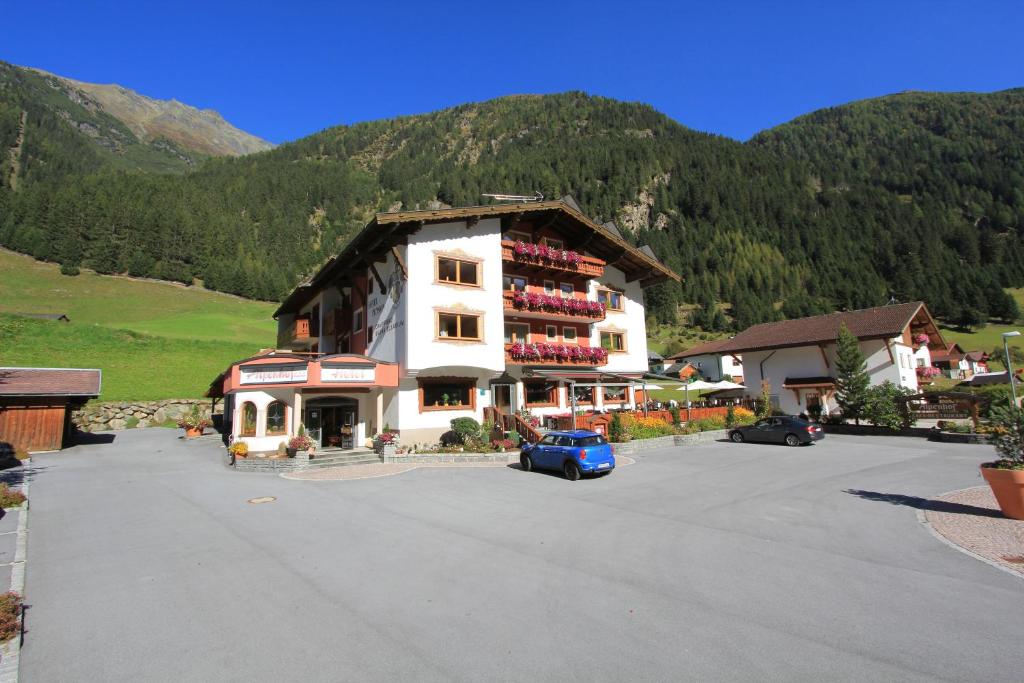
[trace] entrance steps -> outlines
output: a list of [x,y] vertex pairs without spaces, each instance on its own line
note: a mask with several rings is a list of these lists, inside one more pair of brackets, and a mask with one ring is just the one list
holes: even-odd
[[368,464],[378,464],[382,462],[382,458],[373,451],[368,449],[344,450],[333,450],[318,451],[308,465],[308,469],[319,469]]

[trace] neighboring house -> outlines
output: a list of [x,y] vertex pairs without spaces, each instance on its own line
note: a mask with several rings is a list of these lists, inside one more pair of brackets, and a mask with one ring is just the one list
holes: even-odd
[[729,340],[724,339],[704,343],[685,351],[671,356],[669,360],[680,362],[688,362],[696,368],[700,375],[709,381],[715,382],[730,378],[733,382],[742,383],[744,374],[743,370],[742,359],[739,355],[718,352]]
[[0,369],[0,441],[30,451],[56,450],[62,448],[72,431],[71,416],[73,411],[84,405],[88,400],[98,397],[101,391],[102,373],[100,369],[80,369],[5,367]]
[[679,277],[654,258],[649,249],[630,246],[616,231],[587,219],[570,201],[554,201],[378,214],[345,249],[289,295],[276,312],[279,351],[235,363],[215,383],[225,396],[226,432],[257,450],[271,450],[302,427],[322,445],[359,446],[386,427],[399,431],[403,444],[435,443],[457,416],[483,421],[486,406],[508,413],[525,408],[538,415],[568,413],[574,400],[582,409],[634,405],[633,381],[648,372],[644,288]]
[[661,374],[665,369],[666,365],[664,357],[654,351],[648,351],[648,368],[651,373]]
[[972,375],[970,364],[963,349],[956,343],[951,343],[944,349],[937,349],[933,351],[931,357],[933,366],[939,368],[943,375],[952,379],[966,379]]
[[665,369],[663,374],[668,377],[677,378],[683,380],[699,377],[700,373],[698,367],[687,361],[680,361],[670,365]]
[[914,391],[918,389],[918,369],[931,366],[930,351],[948,348],[936,324],[922,301],[755,325],[738,334],[716,349],[721,353],[742,354],[748,396],[757,397],[761,392],[762,379],[768,381],[772,399],[782,411],[791,414],[813,412],[814,406],[821,406],[823,413],[835,412],[836,344],[841,324],[845,325],[859,340],[871,382],[874,386],[887,380]]
[[971,351],[964,354],[968,365],[969,376],[981,373],[988,373],[989,369],[987,362],[990,358],[989,354],[983,351]]

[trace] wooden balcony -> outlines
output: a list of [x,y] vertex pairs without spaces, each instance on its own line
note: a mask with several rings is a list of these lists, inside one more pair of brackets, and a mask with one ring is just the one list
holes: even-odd
[[[514,270],[518,272],[572,274],[590,279],[602,277],[606,263],[600,259],[581,255],[578,263],[573,264],[557,260],[525,254],[517,254],[515,248],[517,242],[504,239],[501,243],[503,261],[508,265],[514,264]],[[505,272],[510,272],[508,267]]]
[[293,345],[307,345],[311,342],[315,342],[318,338],[319,334],[314,334],[313,327],[309,318],[297,318],[289,325],[280,331],[278,337],[278,348],[287,348]]
[[[589,324],[603,321],[606,317],[603,306],[599,314],[576,312],[570,313],[552,310],[551,307],[543,307],[531,308],[527,306],[515,306],[515,292],[505,291],[503,295],[504,310],[506,317],[513,316],[525,319],[542,319],[562,322],[581,323]],[[586,301],[581,298],[577,301]]]
[[[539,350],[540,354],[529,352],[525,354],[515,352],[514,347],[523,346],[519,344],[505,344],[505,352],[506,364],[513,365],[580,367],[599,367],[607,364],[607,353],[599,347],[588,347],[569,344],[542,343],[524,345]],[[571,354],[567,356],[562,354],[550,352],[550,349],[569,348]],[[578,348],[583,356],[576,356],[571,352],[572,348]]]

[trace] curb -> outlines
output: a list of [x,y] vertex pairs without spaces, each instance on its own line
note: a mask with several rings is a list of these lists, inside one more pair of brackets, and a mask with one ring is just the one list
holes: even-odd
[[[915,510],[918,522],[926,528],[931,535],[942,543],[966,555],[1019,579],[1024,580],[1024,574],[1010,569],[990,559],[973,552],[955,543],[941,534],[931,525],[926,516],[926,512],[929,508]],[[960,491],[965,489],[958,489],[939,494],[937,496],[943,496]]]
[[[30,479],[26,471],[26,477],[22,483],[20,490],[26,496],[26,500],[20,507],[11,509],[19,511],[15,556],[11,568],[11,580],[9,590],[18,593],[24,600],[24,593],[27,555],[27,532],[29,504],[28,496]],[[23,637],[23,622],[24,610],[18,614],[18,634],[0,647],[0,683],[17,683],[19,679],[20,661],[20,653]],[[30,466],[31,462],[29,458],[23,463],[26,467]]]

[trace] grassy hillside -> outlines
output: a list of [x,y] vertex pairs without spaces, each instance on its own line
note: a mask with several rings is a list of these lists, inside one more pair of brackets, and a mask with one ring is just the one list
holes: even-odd
[[[28,257],[0,251],[0,366],[93,367],[104,370],[102,400],[147,400],[201,396],[213,377],[231,362],[274,344],[275,325],[271,317],[274,304],[248,301],[217,293],[156,282],[143,282],[85,272],[76,277],[61,275],[57,266],[37,262]],[[65,313],[71,318],[71,324],[10,316],[14,313]]]

